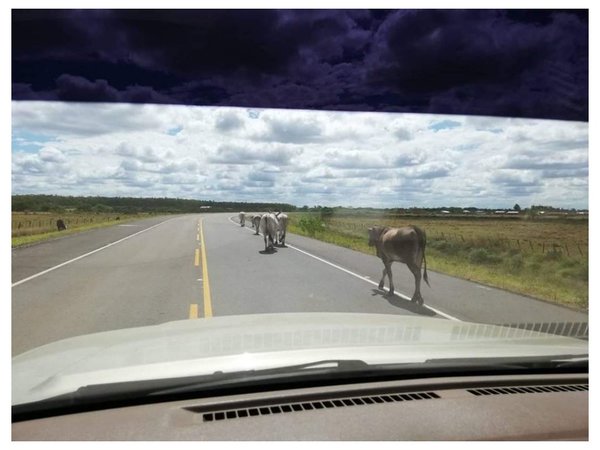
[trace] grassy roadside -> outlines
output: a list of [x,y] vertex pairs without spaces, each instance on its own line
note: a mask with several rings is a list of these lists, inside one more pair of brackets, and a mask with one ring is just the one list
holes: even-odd
[[16,236],[11,236],[11,247],[14,248],[66,236],[93,229],[108,227],[150,217],[148,214],[138,214],[134,215],[121,215],[121,219],[117,221],[112,218],[110,218],[92,223],[84,223],[73,226],[63,231],[45,231],[35,232],[35,230],[30,231],[31,234]]
[[[476,242],[465,242],[461,239],[449,239],[446,234],[442,239],[439,234],[440,229],[451,229],[450,224],[440,224],[425,226],[426,231],[433,228],[436,232],[428,233],[427,260],[428,269],[453,276],[559,304],[582,311],[588,311],[588,265],[587,254],[583,257],[567,257],[566,254],[555,251],[537,253],[528,253],[521,249],[499,247],[492,241],[486,245],[484,238]],[[310,237],[368,254],[375,254],[375,250],[367,245],[367,229],[371,222],[362,218],[323,220],[320,226],[312,229],[302,222],[303,215],[292,214],[289,226],[289,232]],[[554,228],[549,226],[545,229],[541,224],[519,222],[514,226],[531,228],[541,237],[548,236],[555,232]],[[497,231],[489,223],[481,224],[479,232],[491,234]],[[468,226],[476,226],[472,223]]]

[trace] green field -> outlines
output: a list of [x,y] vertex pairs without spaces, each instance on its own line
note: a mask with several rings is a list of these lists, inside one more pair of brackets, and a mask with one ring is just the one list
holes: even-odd
[[[60,213],[43,212],[21,213],[12,212],[12,237],[11,241],[12,247],[16,247],[44,240],[52,239],[86,230],[114,225],[138,219],[144,218],[149,216],[149,214],[127,214],[105,213]],[[56,223],[58,219],[62,219],[67,226],[67,230],[62,231],[58,231]]]
[[584,218],[549,217],[545,218],[509,217],[449,217],[360,214],[333,214],[322,218],[319,214],[303,213],[291,213],[289,231],[308,236],[366,253],[375,254],[375,250],[367,245],[367,228],[374,225],[397,226],[416,225],[427,231],[427,259],[428,269],[565,305],[583,311],[588,311],[588,219]]

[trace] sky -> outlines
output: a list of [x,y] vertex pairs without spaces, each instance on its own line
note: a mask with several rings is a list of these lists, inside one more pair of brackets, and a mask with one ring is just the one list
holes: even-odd
[[40,194],[163,197],[232,201],[285,202],[300,206],[307,205],[367,207],[451,207],[512,208],[515,203],[525,208],[534,204],[570,208],[588,208],[588,122],[455,115],[322,111],[305,110],[134,104],[12,101],[12,194]]
[[528,9],[477,9],[179,10],[31,10],[11,10],[11,193],[164,197],[238,201],[285,202],[301,206],[439,207],[444,206],[506,208],[538,204],[569,208],[588,208],[589,31],[588,10]]

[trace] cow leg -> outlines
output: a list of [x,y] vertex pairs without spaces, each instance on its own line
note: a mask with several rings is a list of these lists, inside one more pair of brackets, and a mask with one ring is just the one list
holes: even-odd
[[389,294],[390,296],[394,294],[394,287],[392,275],[391,266],[392,262],[388,262],[390,263],[386,264],[385,269],[387,273],[390,287],[389,290]]
[[379,289],[382,290],[383,290],[384,286],[384,282],[386,274],[386,270],[385,265],[382,273],[382,277],[380,282],[378,286]]
[[408,264],[409,269],[413,273],[415,280],[415,290],[411,299],[411,302],[416,302],[421,305],[424,303],[422,296],[420,292],[421,274],[420,267],[415,264]]

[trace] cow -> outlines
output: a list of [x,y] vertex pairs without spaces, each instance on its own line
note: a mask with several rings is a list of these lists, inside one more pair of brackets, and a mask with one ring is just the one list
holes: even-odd
[[387,274],[390,286],[389,295],[393,295],[394,291],[392,276],[391,266],[394,261],[405,263],[413,274],[415,279],[415,290],[411,299],[412,302],[416,302],[422,306],[424,302],[420,291],[421,273],[421,267],[424,262],[424,269],[423,278],[429,287],[426,266],[425,250],[426,244],[426,236],[425,232],[416,226],[410,226],[396,228],[376,226],[368,229],[369,240],[368,245],[376,247],[377,256],[380,257],[384,265],[383,275],[379,284],[379,289],[383,289],[385,276]]
[[274,242],[276,242],[277,236],[278,225],[278,221],[275,215],[276,214],[268,213],[262,216],[260,220],[260,226],[259,224],[260,232],[263,234],[265,246],[265,252],[273,250],[274,246]]
[[252,221],[252,225],[255,229],[255,235],[258,235],[259,233],[259,227],[261,220],[262,215],[258,214],[260,215],[257,215],[253,216]]
[[58,231],[61,231],[66,230],[66,226],[63,220],[62,219],[58,219],[56,223]]
[[288,217],[286,214],[282,214],[280,210],[275,215],[278,220],[278,225],[279,223],[277,234],[277,243],[285,247],[285,242],[286,232],[288,221]]
[[240,211],[239,216],[240,225],[243,227],[245,226],[245,213]]

